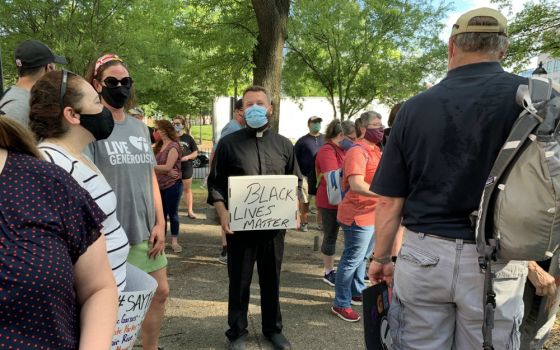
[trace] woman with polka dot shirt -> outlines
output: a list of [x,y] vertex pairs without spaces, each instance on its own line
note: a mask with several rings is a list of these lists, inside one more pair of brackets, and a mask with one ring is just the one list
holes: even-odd
[[0,349],[109,349],[117,315],[117,291],[105,249],[105,240],[101,232],[101,223],[105,218],[104,214],[85,190],[80,187],[67,172],[55,165],[42,160],[30,133],[21,125],[5,116],[0,117]]

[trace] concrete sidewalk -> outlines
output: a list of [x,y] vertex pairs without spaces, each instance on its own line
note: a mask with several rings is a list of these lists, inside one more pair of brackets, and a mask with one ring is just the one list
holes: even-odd
[[[181,231],[179,240],[184,249],[180,255],[167,250],[169,262],[170,297],[161,336],[160,344],[165,350],[200,349],[227,349],[227,341],[224,333],[227,328],[227,306],[228,282],[226,266],[218,263],[217,259],[220,249],[220,226],[207,224],[203,219],[191,220],[181,211]],[[334,289],[322,281],[322,262],[320,252],[313,251],[314,237],[321,233],[311,229],[309,232],[289,231],[286,236],[286,241],[281,284],[281,305],[284,327],[284,333],[291,342],[294,349],[364,349],[363,330],[363,322],[348,323],[330,314],[330,307],[334,297]],[[261,333],[260,298],[258,275],[255,269],[252,285],[249,314],[249,349],[272,349]],[[336,250],[338,258],[343,245],[340,240]],[[355,309],[361,313],[361,305]]]

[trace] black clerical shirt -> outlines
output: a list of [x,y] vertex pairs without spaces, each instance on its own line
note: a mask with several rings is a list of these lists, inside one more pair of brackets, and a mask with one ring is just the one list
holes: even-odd
[[250,128],[245,128],[228,135],[221,139],[217,147],[208,179],[208,196],[207,203],[211,205],[221,200],[227,206],[228,176],[257,175],[298,175],[298,189],[301,189],[301,175],[295,158],[294,147],[287,138],[270,129],[260,132]]

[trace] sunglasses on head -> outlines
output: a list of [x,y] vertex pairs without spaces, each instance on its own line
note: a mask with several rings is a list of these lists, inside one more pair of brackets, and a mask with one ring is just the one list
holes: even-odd
[[114,77],[108,77],[103,80],[103,82],[107,88],[114,88],[119,86],[119,82],[121,86],[127,87],[131,87],[133,83],[133,81],[131,77],[125,77],[121,79],[120,80]]
[[68,82],[68,77],[70,74],[75,75],[75,73],[63,69],[61,72],[62,76],[60,90],[60,97],[59,104],[60,102],[61,113],[63,112],[64,108],[64,97],[66,93]]

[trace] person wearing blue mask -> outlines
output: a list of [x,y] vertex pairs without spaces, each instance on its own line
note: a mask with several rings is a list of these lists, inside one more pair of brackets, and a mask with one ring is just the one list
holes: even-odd
[[[296,158],[302,174],[303,174],[303,188],[299,206],[301,217],[301,226],[300,230],[305,232],[308,231],[308,214],[310,210],[310,195],[317,193],[315,188],[309,189],[308,182],[307,180],[312,173],[315,156],[319,150],[325,143],[325,139],[323,134],[320,133],[322,120],[319,116],[313,116],[308,119],[307,125],[309,130],[309,133],[303,136],[296,142],[295,147]],[[320,218],[318,217],[316,222],[321,222]]]
[[222,230],[226,233],[227,245],[227,262],[229,282],[228,315],[229,328],[226,333],[230,349],[246,349],[246,344],[248,321],[247,317],[252,276],[255,262],[257,262],[261,295],[262,331],[266,339],[272,343],[274,349],[290,349],[291,345],[282,333],[282,319],[280,310],[279,295],[280,273],[283,254],[285,230],[260,230],[232,232],[229,225],[228,202],[228,177],[248,175],[300,175],[292,143],[286,138],[280,135],[270,127],[272,108],[270,96],[265,88],[258,86],[251,86],[244,91],[243,98],[244,117],[247,127],[222,138],[217,146],[208,179],[208,203],[216,208],[221,224]]

